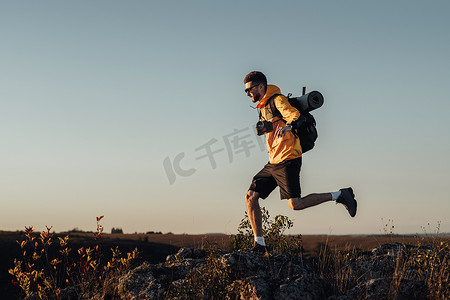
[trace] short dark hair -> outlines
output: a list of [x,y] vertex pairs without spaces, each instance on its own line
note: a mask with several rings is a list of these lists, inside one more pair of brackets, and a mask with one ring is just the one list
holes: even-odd
[[263,84],[265,88],[266,86],[267,88],[267,79],[265,75],[261,72],[257,71],[253,71],[251,72],[245,76],[244,80],[244,84],[249,82],[253,82],[255,84]]

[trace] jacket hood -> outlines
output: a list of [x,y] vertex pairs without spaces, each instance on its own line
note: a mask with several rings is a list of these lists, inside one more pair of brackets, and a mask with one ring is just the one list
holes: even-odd
[[281,94],[281,92],[279,88],[277,86],[273,85],[267,85],[267,89],[265,94],[264,96],[259,102],[256,107],[259,108],[261,108],[265,106],[270,98],[275,94]]

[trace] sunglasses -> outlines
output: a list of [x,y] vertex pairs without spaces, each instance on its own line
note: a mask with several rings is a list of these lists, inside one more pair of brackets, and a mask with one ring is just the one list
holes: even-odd
[[248,88],[247,88],[244,90],[246,94],[250,92],[253,88],[259,85],[261,83],[257,83],[259,84],[256,84]]

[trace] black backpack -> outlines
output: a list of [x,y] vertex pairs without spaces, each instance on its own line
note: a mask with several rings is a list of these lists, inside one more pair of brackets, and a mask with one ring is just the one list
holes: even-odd
[[[300,143],[302,150],[302,154],[314,148],[316,139],[318,138],[318,133],[316,127],[316,122],[313,116],[309,112],[304,110],[304,107],[301,107],[297,98],[290,98],[291,94],[288,94],[287,98],[291,106],[297,109],[301,114],[299,119],[293,122],[293,131],[294,135],[300,139]],[[269,99],[268,104],[271,110],[274,117],[282,118],[281,114],[276,107],[274,101],[275,97],[282,94],[275,94]],[[323,102],[323,96],[322,98],[322,104]]]

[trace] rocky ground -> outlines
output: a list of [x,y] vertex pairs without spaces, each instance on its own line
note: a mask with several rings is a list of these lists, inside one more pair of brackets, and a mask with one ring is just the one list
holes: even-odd
[[[396,243],[382,245],[370,251],[358,252],[354,251],[342,254],[325,256],[321,259],[308,259],[284,255],[274,255],[266,257],[257,254],[241,251],[228,252],[217,250],[209,253],[203,250],[183,248],[176,254],[168,256],[165,263],[155,264],[144,263],[118,278],[111,279],[103,290],[87,297],[91,299],[324,299],[335,300],[358,299],[427,299],[428,291],[427,286],[414,269],[405,269],[407,256],[411,247]],[[61,296],[77,300],[76,289],[64,291]],[[420,251],[432,251],[425,248]]]

